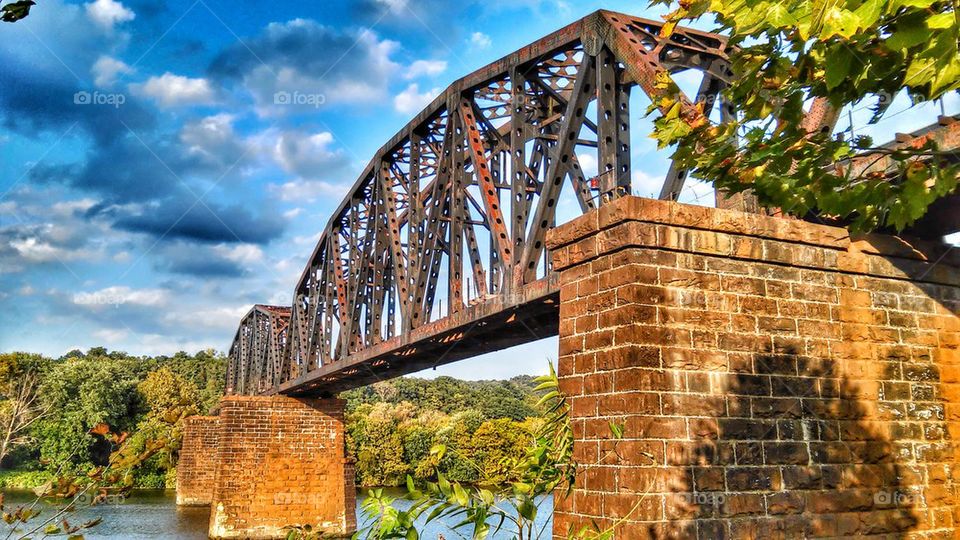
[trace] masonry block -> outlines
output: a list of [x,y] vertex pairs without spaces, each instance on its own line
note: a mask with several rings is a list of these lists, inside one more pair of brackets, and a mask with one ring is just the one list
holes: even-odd
[[282,396],[227,396],[220,403],[220,433],[216,472],[216,484],[213,492],[209,533],[211,538],[286,538],[285,526],[308,525],[328,536],[348,536],[356,530],[354,467],[346,455],[344,428],[344,401],[332,399],[301,399]]
[[[561,285],[559,370],[562,388],[569,395],[579,469],[573,496],[556,500],[554,535],[558,539],[584,527],[614,528],[617,540],[654,537],[707,538],[771,537],[776,538],[876,536],[949,539],[960,535],[960,315],[960,252],[943,245],[875,235],[852,237],[843,229],[741,212],[626,197],[552,231],[548,239]],[[622,437],[615,437],[611,425],[622,427]]]
[[215,484],[216,460],[220,429],[218,416],[195,416],[186,419],[184,423],[182,445],[179,455],[177,470],[176,488],[177,504],[183,506],[201,506],[210,504],[213,494]]

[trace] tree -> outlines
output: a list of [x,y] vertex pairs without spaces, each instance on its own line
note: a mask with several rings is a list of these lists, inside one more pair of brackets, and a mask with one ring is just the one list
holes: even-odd
[[32,426],[50,413],[50,407],[41,403],[39,394],[41,358],[15,353],[0,355],[0,465],[15,447],[31,444],[33,440],[29,433]]
[[[690,104],[666,74],[658,78],[659,98],[652,106],[667,112],[655,121],[655,135],[661,147],[678,144],[674,155],[680,166],[728,193],[752,190],[762,205],[800,216],[812,213],[835,218],[859,231],[890,227],[901,230],[921,217],[935,200],[954,191],[960,167],[932,142],[918,148],[891,149],[875,146],[870,137],[845,138],[831,134],[839,111],[848,106],[873,106],[872,124],[882,120],[894,97],[904,92],[915,102],[937,99],[960,88],[960,23],[956,0],[841,0],[835,1],[775,0],[685,0],[668,16],[661,36],[668,37],[677,24],[703,17],[716,17],[719,32],[729,36],[732,75],[722,97],[737,113],[722,124],[710,121],[702,103]],[[814,99],[818,112],[804,121],[804,107]],[[672,0],[653,0],[670,5]]]
[[149,373],[136,388],[149,408],[145,416],[137,425],[136,433],[130,438],[130,447],[137,451],[145,451],[149,444],[161,444],[162,450],[158,451],[155,456],[141,464],[138,471],[137,486],[142,487],[159,488],[172,487],[175,483],[175,472],[176,455],[180,448],[182,437],[183,422],[187,417],[197,414],[200,400],[200,395],[194,384],[165,365]]
[[[103,423],[118,431],[132,432],[145,406],[136,387],[151,365],[139,359],[89,355],[57,363],[44,378],[40,388],[44,405],[55,412],[37,423],[34,433],[38,440],[41,459],[51,467],[56,468],[68,461],[80,469],[88,468],[93,464],[104,464],[109,456],[110,447],[91,435],[90,430]],[[84,448],[80,453],[76,448]]]

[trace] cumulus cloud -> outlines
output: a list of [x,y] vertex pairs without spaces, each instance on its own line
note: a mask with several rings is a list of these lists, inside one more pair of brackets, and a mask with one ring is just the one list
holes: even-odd
[[264,264],[265,255],[260,246],[253,244],[228,244],[224,243],[206,246],[180,241],[159,246],[156,261],[156,269],[172,273],[204,277],[232,278],[246,276],[254,269]]
[[215,102],[215,93],[209,81],[203,78],[191,78],[167,72],[162,75],[150,77],[145,83],[130,86],[134,91],[142,95],[154,99],[160,106],[169,107],[209,104]]
[[161,307],[167,304],[169,300],[169,292],[162,289],[135,289],[128,286],[113,286],[97,290],[78,292],[72,296],[72,303],[78,306],[82,306],[88,309],[100,309],[106,306],[129,305],[134,306]]
[[321,180],[311,180],[297,179],[297,180],[271,186],[271,191],[277,195],[281,200],[289,202],[307,202],[311,203],[321,198],[326,198],[338,200],[348,193],[349,183],[333,183]]
[[310,133],[297,131],[278,133],[273,150],[273,156],[284,171],[308,179],[329,176],[342,170],[346,164],[347,160],[342,150],[330,148],[334,141],[333,135],[329,132]]
[[188,155],[215,171],[238,166],[250,154],[251,148],[249,143],[236,133],[233,125],[234,119],[233,115],[223,113],[202,118],[196,121],[186,123],[182,128],[178,138],[184,146]]
[[418,112],[426,106],[441,93],[441,88],[434,88],[426,92],[420,93],[418,84],[412,83],[404,90],[399,94],[394,97],[394,108],[399,112],[405,114],[412,114]]
[[[399,71],[400,66],[390,58],[399,48],[399,43],[381,38],[371,30],[345,31],[325,26],[309,19],[296,19],[285,23],[272,23],[259,35],[227,48],[214,59],[209,69],[211,77],[224,82],[239,82],[245,90],[252,94],[261,115],[281,115],[290,112],[315,112],[317,106],[376,102],[385,96],[391,78]],[[299,95],[317,98],[301,101],[275,99],[279,95]]]
[[135,13],[126,7],[121,3],[114,0],[96,0],[93,2],[85,4],[86,12],[88,16],[96,25],[105,30],[111,31],[116,24],[127,22],[135,19]]
[[86,235],[89,231],[64,223],[21,223],[16,225],[0,228],[0,274],[19,272],[33,265],[55,263],[65,263],[81,260],[92,260],[99,256],[98,250],[90,247]]
[[417,60],[410,65],[403,77],[410,80],[421,76],[434,76],[444,72],[447,68],[447,62],[440,60]]
[[106,87],[111,86],[115,83],[118,76],[133,73],[133,69],[125,63],[109,56],[101,55],[90,69],[94,77],[94,84],[99,87]]
[[479,32],[474,32],[470,35],[469,42],[472,47],[476,49],[484,49],[488,48],[492,45],[492,41],[490,37],[484,33],[477,31]]

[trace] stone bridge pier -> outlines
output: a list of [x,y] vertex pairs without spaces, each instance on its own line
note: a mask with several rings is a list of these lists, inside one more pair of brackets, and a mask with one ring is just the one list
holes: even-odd
[[259,539],[287,538],[287,526],[308,525],[333,537],[347,537],[356,530],[354,468],[345,451],[344,418],[344,402],[336,399],[304,399],[275,396],[227,396],[222,399],[218,417],[195,417],[187,420],[177,475],[178,505],[211,505],[209,537]]
[[[939,244],[909,243],[886,235],[851,238],[845,230],[798,221],[626,197],[552,231],[548,241],[561,282],[559,376],[570,401],[578,475],[573,496],[556,502],[554,538],[585,527],[614,528],[616,540],[657,537],[700,538],[908,537],[913,538],[956,538],[960,529],[958,497],[960,405],[960,252]],[[622,427],[622,437],[614,437],[611,425]]]

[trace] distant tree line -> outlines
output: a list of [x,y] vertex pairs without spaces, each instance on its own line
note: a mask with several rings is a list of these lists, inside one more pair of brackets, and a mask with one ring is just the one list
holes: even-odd
[[[522,376],[505,381],[489,381],[469,382],[443,376],[434,380],[401,378],[346,392],[341,396],[348,400],[347,421],[349,450],[356,460],[357,484],[364,486],[401,486],[409,475],[417,480],[429,478],[438,470],[453,480],[466,483],[487,482],[503,483],[509,481],[509,461],[523,457],[542,421],[533,389],[537,386],[532,377]],[[432,455],[430,449],[441,444],[448,450],[441,456]]]
[[[25,353],[0,353],[0,488],[28,488],[64,474],[83,474],[107,463],[111,446],[91,431],[106,423],[116,433],[129,433],[132,451],[166,439],[170,444],[137,467],[132,484],[144,488],[174,487],[182,414],[204,414],[216,405],[223,392],[227,358],[212,350],[155,357],[135,356],[99,347],[84,352],[74,351],[56,359]],[[426,478],[439,468],[453,480],[469,483],[485,479],[509,481],[506,463],[524,454],[541,422],[532,377],[519,377],[506,381],[469,382],[442,376],[434,380],[401,378],[342,393],[347,402],[347,448],[355,459],[358,486],[402,486],[407,476]],[[443,456],[430,455],[431,448],[439,444],[449,449]]]

